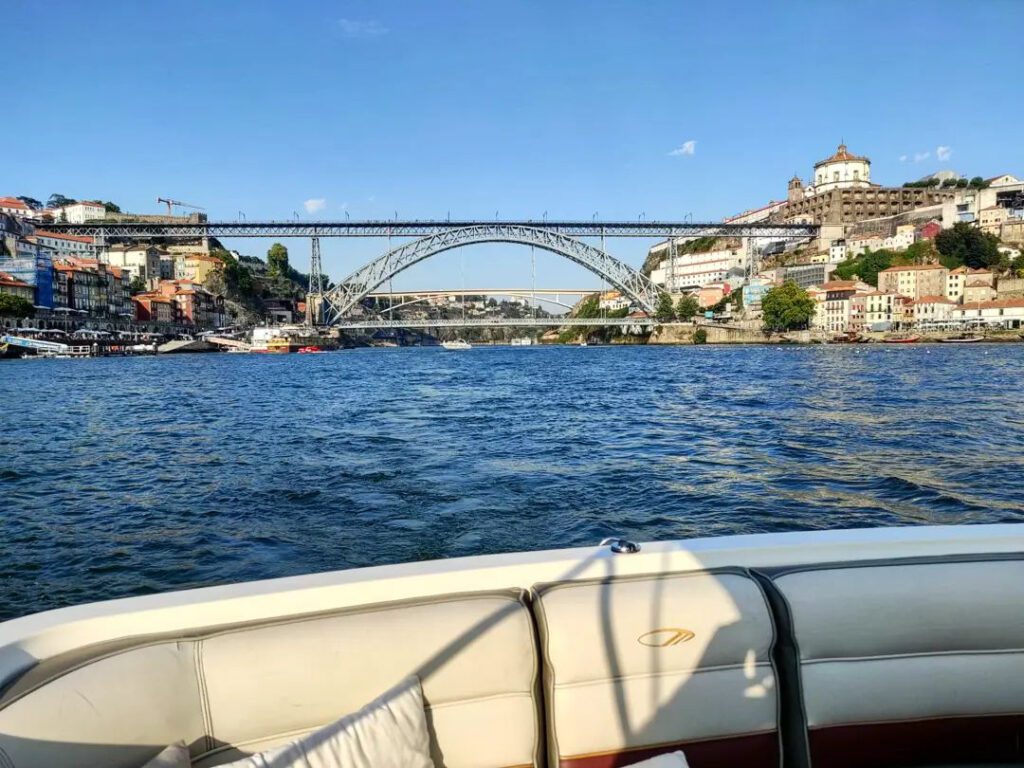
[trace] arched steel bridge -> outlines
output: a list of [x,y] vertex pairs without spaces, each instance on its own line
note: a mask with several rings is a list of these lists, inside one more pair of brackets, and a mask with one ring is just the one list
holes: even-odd
[[[653,314],[659,290],[646,276],[603,251],[577,238],[587,237],[631,237],[677,238],[707,236],[801,239],[817,237],[819,226],[808,224],[734,224],[644,221],[581,221],[561,220],[523,221],[447,220],[405,221],[395,220],[329,222],[242,222],[106,220],[81,224],[57,223],[41,225],[52,231],[107,239],[144,238],[188,239],[210,237],[308,237],[313,239],[313,275],[319,275],[319,237],[418,237],[394,248],[348,276],[339,286],[322,294],[322,319],[331,325],[339,322],[367,295],[396,274],[418,262],[449,249],[480,243],[513,243],[538,247],[569,259],[600,276],[647,312]],[[310,295],[320,294],[311,284]]]
[[511,243],[532,246],[560,255],[595,273],[647,311],[653,313],[659,292],[657,286],[637,270],[616,259],[605,252],[578,239],[545,229],[514,224],[496,222],[442,231],[398,246],[352,273],[337,286],[323,294],[324,319],[329,324],[334,324],[347,315],[368,295],[396,274],[427,258],[454,248],[483,243]]

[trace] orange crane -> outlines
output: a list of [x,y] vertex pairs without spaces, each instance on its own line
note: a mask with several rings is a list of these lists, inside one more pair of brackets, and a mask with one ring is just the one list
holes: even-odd
[[205,210],[202,207],[176,200],[158,197],[157,200],[158,203],[165,203],[167,206],[167,216],[173,216],[173,206],[176,206],[184,208],[190,208],[198,210]]

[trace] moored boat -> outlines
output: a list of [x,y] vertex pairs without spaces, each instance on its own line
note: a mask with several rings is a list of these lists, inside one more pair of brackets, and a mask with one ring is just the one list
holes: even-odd
[[919,335],[910,335],[906,336],[884,339],[882,343],[893,344],[910,344],[920,342],[921,336]]
[[963,336],[944,338],[937,339],[941,343],[975,343],[984,341],[984,337],[974,335],[976,336]]
[[458,339],[450,341],[445,341],[440,344],[445,350],[468,350],[472,348],[472,345],[466,341],[461,339]]

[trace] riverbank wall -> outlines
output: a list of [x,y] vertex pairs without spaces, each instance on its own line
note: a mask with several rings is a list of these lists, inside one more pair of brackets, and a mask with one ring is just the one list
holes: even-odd
[[812,340],[809,332],[803,331],[789,333],[784,336],[775,335],[767,336],[762,330],[737,326],[710,324],[673,323],[657,326],[650,336],[647,344],[668,345],[693,344],[695,331],[700,330],[706,332],[706,344],[755,344],[778,343],[810,343]]

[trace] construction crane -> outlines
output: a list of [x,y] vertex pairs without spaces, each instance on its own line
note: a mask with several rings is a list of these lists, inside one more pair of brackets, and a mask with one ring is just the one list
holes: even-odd
[[176,200],[157,197],[157,203],[165,203],[167,206],[167,216],[173,216],[173,206],[176,206],[184,208],[190,208],[198,210],[205,210],[202,207]]

